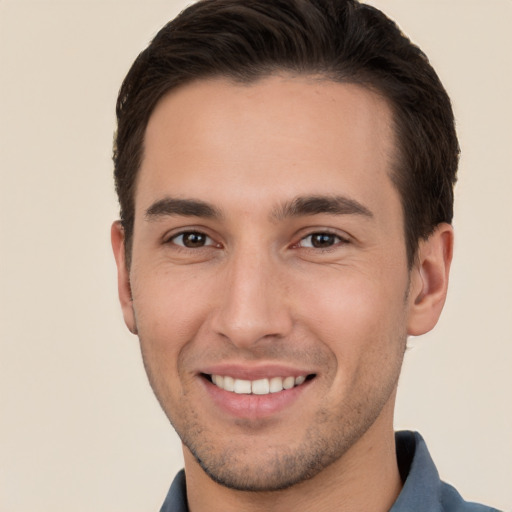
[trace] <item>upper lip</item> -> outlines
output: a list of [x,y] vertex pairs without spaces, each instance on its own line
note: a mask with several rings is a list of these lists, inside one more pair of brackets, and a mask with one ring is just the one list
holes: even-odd
[[286,377],[290,376],[297,377],[310,375],[316,373],[308,369],[300,368],[293,366],[271,363],[253,365],[247,364],[222,363],[200,368],[199,374],[228,376],[239,379],[250,380],[256,380],[265,378],[280,377]]

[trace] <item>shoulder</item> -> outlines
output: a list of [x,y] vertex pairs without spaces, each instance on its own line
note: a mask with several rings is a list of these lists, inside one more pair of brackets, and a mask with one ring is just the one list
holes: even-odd
[[440,491],[440,500],[441,510],[444,512],[499,512],[497,509],[481,504],[465,501],[456,489],[447,483],[441,482]]
[[438,472],[421,435],[416,432],[396,432],[396,441],[397,459],[403,483],[402,490],[390,512],[403,512],[413,510],[417,512],[500,512],[491,507],[465,501],[455,488],[440,479]]

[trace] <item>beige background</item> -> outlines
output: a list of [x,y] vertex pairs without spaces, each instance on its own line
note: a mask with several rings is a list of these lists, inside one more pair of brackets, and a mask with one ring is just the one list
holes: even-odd
[[[109,225],[117,213],[110,162],[116,92],[129,65],[158,28],[188,2],[182,1],[63,0],[57,1],[0,0],[0,412],[0,511],[104,512],[158,510],[174,472],[181,466],[180,446],[146,383],[136,339],[125,330],[117,302],[114,264],[109,245]],[[467,498],[487,502],[505,510],[512,510],[512,147],[511,52],[512,1],[508,0],[382,0],[373,2],[397,20],[406,32],[427,51],[453,98],[463,150],[456,206],[457,242],[451,289],[443,318],[434,332],[412,342],[400,386],[396,427],[417,429],[425,435],[443,478],[456,485]]]

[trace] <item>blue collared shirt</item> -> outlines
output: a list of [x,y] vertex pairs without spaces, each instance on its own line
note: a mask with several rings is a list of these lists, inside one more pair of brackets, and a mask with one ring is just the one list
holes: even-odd
[[[466,502],[453,487],[441,481],[436,468],[431,458],[423,438],[417,433],[406,431],[396,433],[397,460],[401,476],[404,483],[402,490],[389,512],[498,512],[497,510],[480,504]],[[178,473],[173,482],[160,512],[188,512],[185,475],[183,470]]]

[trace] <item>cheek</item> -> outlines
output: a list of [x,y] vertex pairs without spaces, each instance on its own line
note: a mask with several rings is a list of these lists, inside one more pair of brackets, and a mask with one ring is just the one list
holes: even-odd
[[148,350],[157,351],[162,354],[177,353],[193,338],[204,321],[207,314],[210,301],[210,286],[208,281],[192,272],[185,273],[159,272],[145,274],[136,279],[133,288],[134,307],[139,337]]
[[182,372],[180,362],[191,346],[207,314],[209,298],[204,280],[191,275],[183,276],[155,271],[139,275],[132,286],[134,309],[138,333],[145,369],[154,392],[167,414],[179,407],[179,402],[185,395],[190,375]]
[[317,339],[321,340],[335,355],[339,364],[358,364],[358,360],[373,359],[395,353],[395,346],[399,345],[405,331],[405,307],[404,303],[406,280],[397,275],[395,279],[381,280],[374,279],[370,276],[348,271],[338,273],[335,279],[318,279],[301,284],[308,303],[302,305],[302,320]]
[[325,398],[328,403],[336,404],[340,411],[349,414],[351,410],[362,410],[375,402],[384,404],[396,384],[402,363],[406,340],[405,329],[403,295],[396,290],[394,298],[385,290],[371,282],[345,280],[343,284],[330,291],[318,290],[313,294],[311,302],[315,306],[309,311],[308,322],[308,329],[314,338],[320,341],[331,352],[335,371],[327,377],[330,382]]

